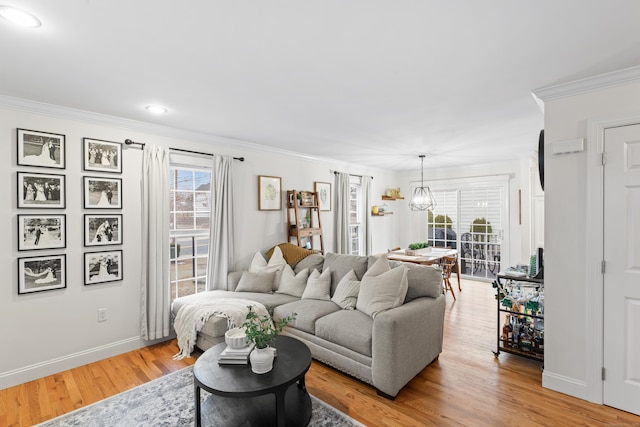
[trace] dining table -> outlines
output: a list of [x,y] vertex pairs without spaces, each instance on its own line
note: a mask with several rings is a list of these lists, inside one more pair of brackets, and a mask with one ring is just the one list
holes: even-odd
[[461,273],[460,269],[460,265],[458,261],[458,252],[456,249],[442,248],[438,248],[434,247],[428,252],[417,255],[408,255],[404,249],[392,250],[387,253],[387,257],[389,260],[414,263],[424,265],[441,265],[444,257],[456,256],[456,264],[455,269],[458,281],[460,284],[460,277]]

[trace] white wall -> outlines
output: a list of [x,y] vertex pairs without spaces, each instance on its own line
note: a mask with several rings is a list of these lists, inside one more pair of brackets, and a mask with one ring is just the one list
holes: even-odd
[[[543,376],[543,386],[559,391],[601,403],[602,394],[600,377],[602,346],[601,318],[602,314],[602,276],[599,272],[601,260],[594,256],[603,249],[590,246],[602,232],[601,224],[588,224],[588,217],[602,217],[598,212],[598,201],[594,199],[594,175],[599,170],[596,135],[590,130],[593,123],[626,118],[635,122],[640,116],[640,84],[636,78],[635,82],[594,90],[587,93],[570,94],[545,100],[545,333],[545,370]],[[585,137],[585,151],[577,153],[558,155],[551,154],[554,142]]]
[[[286,241],[286,211],[257,211],[257,175],[282,176],[283,190],[298,189],[313,190],[314,181],[333,182],[334,176],[329,169],[374,176],[373,187],[374,194],[382,194],[385,188],[398,185],[393,175],[361,167],[267,151],[251,144],[206,138],[163,128],[49,106],[34,104],[33,110],[19,101],[17,106],[4,100],[4,107],[0,107],[0,167],[4,174],[0,189],[0,195],[5,202],[0,208],[0,241],[4,242],[4,256],[0,257],[0,270],[5,272],[6,279],[0,289],[0,325],[2,338],[0,364],[0,389],[150,344],[139,339],[140,215],[140,178],[142,151],[136,148],[124,148],[122,157],[124,198],[122,211],[124,236],[122,248],[124,256],[123,281],[87,286],[83,285],[83,254],[87,251],[83,246],[83,214],[100,212],[82,210],[82,175],[101,175],[82,171],[82,137],[121,142],[128,138],[157,145],[245,157],[247,161],[234,163],[234,182],[236,209],[236,259],[238,268],[246,267],[256,250],[265,251],[274,245]],[[16,209],[16,174],[17,170],[62,174],[66,175],[66,210],[56,212],[67,214],[67,247],[63,250],[17,252],[17,214],[47,212],[43,210]],[[66,170],[60,170],[16,166],[16,127],[66,135]],[[17,294],[17,257],[65,253],[67,260],[67,289],[21,295]],[[382,252],[396,240],[397,220],[391,216],[374,225],[374,251]],[[333,250],[333,217],[332,212],[324,212],[322,217],[325,235],[325,251]],[[108,322],[97,323],[98,308],[108,308]]]
[[[83,213],[81,188],[83,175],[99,175],[82,171],[82,137],[120,142],[125,139],[211,153],[246,157],[246,162],[234,162],[233,169],[236,215],[236,268],[247,267],[256,249],[264,252],[274,245],[286,241],[286,211],[257,211],[257,175],[281,176],[283,189],[312,189],[315,181],[335,183],[332,170],[372,176],[372,199],[374,204],[382,204],[381,196],[387,188],[401,188],[404,195],[409,196],[409,182],[420,178],[418,174],[398,174],[322,159],[315,159],[262,148],[254,144],[228,140],[48,105],[0,97],[0,169],[5,174],[0,186],[0,197],[7,202],[0,208],[0,221],[7,226],[0,228],[0,240],[4,242],[4,256],[0,257],[0,270],[6,272],[4,285],[0,287],[0,335],[2,339],[0,363],[0,389],[151,344],[139,339],[140,215],[140,176],[142,151],[132,147],[123,149],[123,218],[124,236],[122,248],[124,255],[123,281],[89,286],[83,285]],[[16,127],[66,135],[67,153],[65,171],[51,170],[66,175],[67,195],[67,247],[63,250],[17,252],[17,214],[43,211],[16,208],[16,171],[46,172],[46,169],[16,166]],[[67,257],[67,289],[22,295],[17,294],[17,257],[64,253]],[[369,218],[373,232],[373,253],[385,253],[387,249],[408,244],[414,232],[407,226],[416,214],[408,210],[408,199],[387,203],[393,215]],[[521,166],[517,162],[509,165],[438,171],[431,175],[436,178],[479,176],[502,173],[511,175],[510,206],[514,210],[513,192],[520,187]],[[333,251],[333,210],[322,215],[326,251]],[[520,235],[528,235],[528,228],[515,226],[511,217],[512,249],[520,246]],[[108,322],[97,323],[98,308],[108,308]],[[519,253],[512,258],[520,259]]]

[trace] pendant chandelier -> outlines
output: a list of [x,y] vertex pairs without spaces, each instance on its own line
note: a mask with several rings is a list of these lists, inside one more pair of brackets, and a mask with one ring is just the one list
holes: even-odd
[[420,187],[415,188],[412,195],[409,205],[411,210],[416,211],[421,211],[433,209],[436,205],[435,199],[431,191],[428,186],[426,188],[424,185],[424,166],[423,166],[425,155],[420,155],[421,163],[421,183]]

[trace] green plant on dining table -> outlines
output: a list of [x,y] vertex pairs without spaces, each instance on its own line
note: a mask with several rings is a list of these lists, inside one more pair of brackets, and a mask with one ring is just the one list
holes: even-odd
[[288,323],[296,318],[297,312],[278,320],[275,324],[269,316],[260,316],[253,310],[253,306],[248,306],[249,310],[246,316],[246,321],[242,326],[246,334],[247,340],[254,343],[257,348],[266,348],[276,337]]

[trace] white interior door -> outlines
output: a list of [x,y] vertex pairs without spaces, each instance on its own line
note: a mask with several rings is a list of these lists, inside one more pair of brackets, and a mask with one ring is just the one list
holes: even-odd
[[603,394],[605,404],[640,415],[640,124],[605,130],[604,147],[606,159],[604,170],[604,256],[606,263],[604,278],[604,358],[605,376]]

